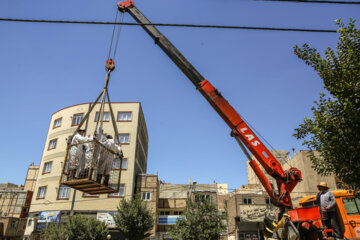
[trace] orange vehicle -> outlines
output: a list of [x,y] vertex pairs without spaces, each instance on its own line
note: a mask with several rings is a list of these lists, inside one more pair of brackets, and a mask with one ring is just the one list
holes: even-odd
[[[346,239],[360,239],[360,196],[354,196],[354,191],[340,190],[333,191],[337,204],[336,212],[339,225]],[[315,229],[321,229],[322,227],[321,219],[319,214],[317,219],[313,214],[313,218],[307,220],[303,218],[296,216],[290,210],[289,212],[292,222],[296,222],[300,223],[298,227],[300,231],[301,239],[314,239],[313,235],[316,233]],[[314,212],[319,212],[319,207],[315,206],[315,201],[316,195],[306,197],[302,198],[299,202],[301,209],[313,209]]]
[[[295,239],[320,240],[326,239],[328,240],[333,239],[334,231],[331,229],[326,229],[321,222],[320,209],[318,206],[314,206],[315,196],[308,197],[302,200],[302,207],[294,209],[291,199],[291,193],[299,181],[302,181],[302,175],[300,170],[295,168],[284,170],[281,165],[255,134],[248,125],[237,112],[214,86],[200,74],[170,41],[136,8],[133,0],[126,0],[117,4],[119,11],[129,13],[150,36],[163,51],[178,67],[183,72],[220,116],[229,127],[231,132],[231,136],[235,139],[249,160],[249,164],[257,176],[264,187],[274,205],[287,210],[285,228],[291,228],[295,234]],[[360,217],[359,213],[360,205],[360,199],[345,191],[335,191],[336,200],[338,205],[338,218],[347,238],[354,239],[360,239]],[[260,164],[267,173],[276,180],[276,186],[272,185],[259,165]],[[250,152],[255,157],[257,161],[253,160],[250,156]],[[290,239],[288,236],[284,239]]]

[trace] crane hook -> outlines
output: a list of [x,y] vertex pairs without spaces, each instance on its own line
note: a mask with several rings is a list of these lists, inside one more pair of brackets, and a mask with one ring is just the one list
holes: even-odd
[[106,60],[105,65],[105,70],[108,72],[112,72],[115,68],[115,63],[113,59],[110,58]]

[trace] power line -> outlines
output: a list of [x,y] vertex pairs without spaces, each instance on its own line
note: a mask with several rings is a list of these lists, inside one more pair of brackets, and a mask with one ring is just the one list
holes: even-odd
[[335,33],[338,31],[331,29],[315,29],[293,28],[289,28],[267,27],[240,26],[220,25],[208,25],[186,24],[174,24],[154,23],[150,23],[146,24],[142,23],[116,22],[92,21],[85,21],[63,20],[50,20],[28,19],[22,19],[4,18],[0,18],[0,21],[18,22],[39,23],[47,23],[70,24],[79,24],[102,25],[116,25],[139,26],[145,26],[150,25],[159,26],[176,27],[199,28],[225,29],[249,30],[254,30],[277,31],[282,31],[301,32],[305,32],[328,33]]
[[328,1],[318,0],[320,1],[312,0],[254,0],[257,1],[272,1],[285,2],[302,3],[317,3],[324,4],[322,3],[329,4],[350,4],[359,5],[360,3],[360,2],[344,1]]

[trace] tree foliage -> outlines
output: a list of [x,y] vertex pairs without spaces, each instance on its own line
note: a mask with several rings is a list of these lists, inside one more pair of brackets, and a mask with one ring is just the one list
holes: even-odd
[[304,44],[302,48],[295,46],[294,53],[308,65],[312,67],[319,75],[322,79],[327,93],[320,93],[319,99],[312,108],[313,118],[305,118],[303,122],[295,131],[294,137],[303,140],[303,144],[312,150],[316,150],[320,152],[320,156],[316,156],[310,151],[310,157],[314,168],[319,174],[324,175],[334,174],[344,183],[350,188],[356,189],[360,189],[360,75],[360,30],[355,28],[355,21],[350,19],[349,25],[345,25],[340,19],[335,22],[338,27],[339,40],[335,51],[329,47],[325,51],[325,56],[321,57],[320,53],[315,48],[311,48],[308,44]]
[[106,239],[107,235],[109,233],[105,223],[92,218],[88,218],[78,215],[76,215],[71,217],[67,223],[52,223],[44,230],[43,235],[46,240],[102,240]]
[[174,228],[170,229],[169,233],[172,238],[176,240],[216,240],[220,239],[221,231],[225,230],[226,226],[224,222],[226,219],[226,215],[221,214],[217,209],[216,205],[207,200],[203,200],[195,201],[187,200],[187,210],[184,214],[184,218],[179,218]]
[[153,214],[150,209],[148,209],[144,202],[137,196],[137,197],[128,200],[124,199],[119,203],[118,209],[118,213],[114,217],[115,222],[118,229],[127,239],[132,240],[139,240],[147,238],[151,235],[150,231],[151,231],[154,225],[154,219]]
[[48,240],[67,240],[67,235],[65,234],[66,230],[65,224],[59,223],[51,223],[44,229],[43,234],[43,239]]

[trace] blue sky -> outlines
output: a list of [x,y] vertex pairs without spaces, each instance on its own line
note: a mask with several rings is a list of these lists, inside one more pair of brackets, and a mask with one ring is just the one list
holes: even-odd
[[[0,126],[2,126],[0,182],[23,184],[28,166],[31,162],[40,163],[51,115],[59,109],[75,104],[93,101],[103,86],[105,76],[104,63],[107,57],[112,30],[112,26],[0,22],[0,97],[1,111]],[[230,136],[230,130],[184,75],[153,42],[141,27],[123,26],[116,58],[117,66],[110,81],[110,94],[112,101],[123,102],[141,101],[149,133],[148,173],[158,173],[162,181],[174,183],[187,183],[190,177],[199,183],[228,183],[230,188],[236,188],[247,183],[245,158],[237,144]],[[168,38],[198,70],[206,78],[217,88],[236,110],[250,122],[271,144],[274,148],[288,151],[306,149],[292,135],[295,129],[305,116],[310,116],[311,106],[323,89],[321,78],[293,54],[293,46],[307,43],[323,52],[328,46],[335,47],[338,35],[333,33],[311,33],[158,27]],[[137,0],[136,5],[151,22],[158,23],[172,23],[328,29],[335,29],[334,20],[340,18],[347,21],[350,17],[359,20],[360,7],[356,5],[315,4],[238,0],[151,0]],[[0,18],[20,18],[66,20],[114,21],[117,1],[72,0],[54,1],[36,0],[32,1],[2,0],[0,4]],[[134,22],[128,13],[123,21]]]

